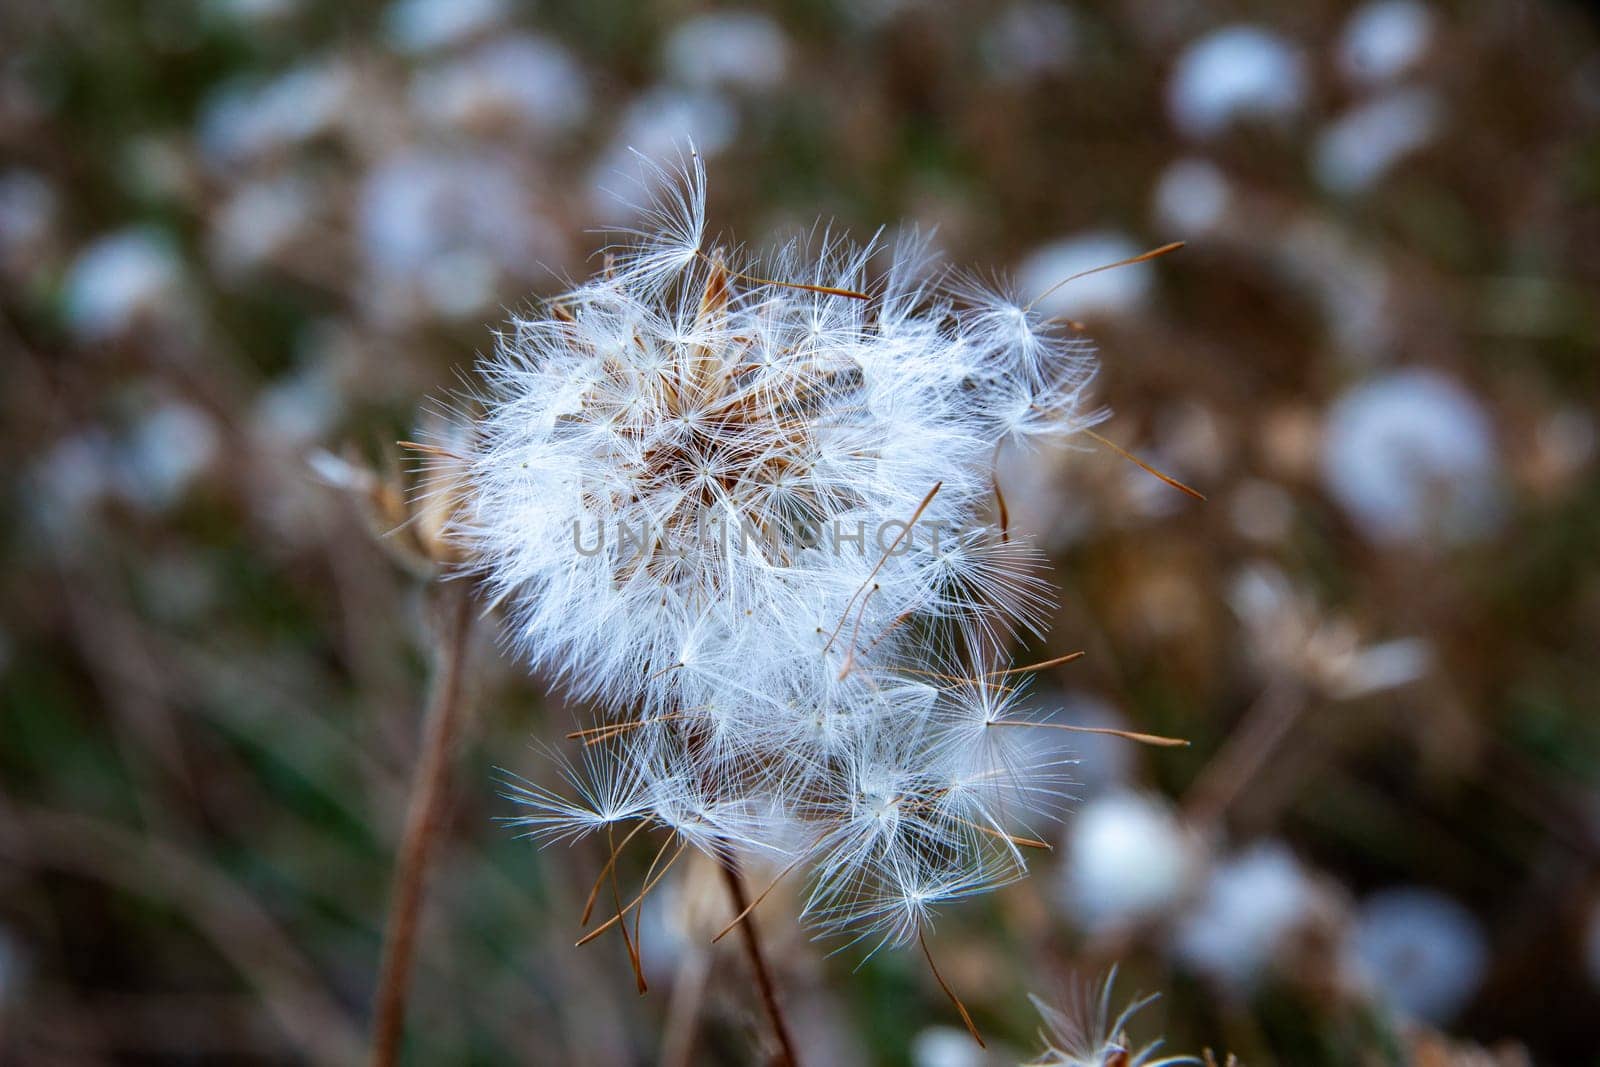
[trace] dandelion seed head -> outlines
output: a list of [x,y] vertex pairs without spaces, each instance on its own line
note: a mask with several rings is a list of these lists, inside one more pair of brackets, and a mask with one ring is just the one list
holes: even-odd
[[1068,434],[1098,418],[1085,397],[1095,366],[1088,342],[997,288],[939,273],[918,235],[857,245],[827,229],[760,257],[710,241],[702,161],[692,154],[675,175],[648,167],[642,188],[661,190],[595,276],[505,329],[482,370],[467,477],[472,491],[454,533],[511,622],[511,642],[532,664],[604,710],[600,727],[580,732],[586,760],[576,802],[535,786],[516,791],[534,837],[569,840],[626,815],[653,821],[707,852],[756,848],[811,867],[805,914],[818,930],[891,945],[914,938],[939,904],[1014,880],[1025,870],[1018,819],[1059,799],[1063,786],[1054,762],[1030,760],[984,725],[1007,709],[1009,688],[982,683],[1013,633],[1042,629],[1051,597],[1025,536],[993,527],[995,456],[1007,441]]

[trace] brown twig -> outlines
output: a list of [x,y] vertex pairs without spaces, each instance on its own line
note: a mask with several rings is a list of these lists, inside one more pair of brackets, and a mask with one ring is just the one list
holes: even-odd
[[444,827],[451,764],[464,711],[464,670],[472,612],[472,599],[466,582],[445,583],[445,616],[433,691],[426,715],[421,753],[412,777],[403,836],[396,861],[377,989],[375,994],[370,1063],[375,1067],[391,1067],[397,1060],[404,1029],[406,1003],[414,961],[418,924],[429,861]]
[[730,852],[721,857],[720,867],[736,913],[743,916],[743,921],[738,924],[747,956],[750,962],[764,1006],[781,1051],[781,1062],[788,1067],[799,1067],[799,1062],[786,1020],[777,999],[776,992],[753,917],[749,913],[752,906],[745,888],[737,858]]

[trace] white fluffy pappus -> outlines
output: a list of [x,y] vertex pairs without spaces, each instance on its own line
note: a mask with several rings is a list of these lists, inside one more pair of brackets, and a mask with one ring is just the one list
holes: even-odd
[[1051,604],[1036,555],[1016,533],[985,524],[999,493],[993,466],[1002,444],[1068,435],[1097,421],[1084,393],[1096,366],[1088,342],[1019,301],[966,279],[951,285],[916,238],[856,245],[824,232],[815,256],[799,241],[759,260],[706,242],[704,167],[693,155],[678,176],[647,175],[646,188],[668,188],[598,275],[508,326],[484,366],[465,466],[470,498],[455,531],[481,580],[511,616],[511,643],[536,666],[603,710],[598,725],[574,732],[583,760],[568,766],[572,798],[531,783],[512,787],[525,812],[513,821],[537,840],[570,840],[598,831],[661,829],[713,855],[759,854],[775,868],[810,870],[804,916],[816,929],[880,947],[917,939],[939,905],[1021,877],[1030,816],[1051,814],[1066,788],[1058,756],[1030,753],[1023,715],[1012,717],[1019,680],[1000,661],[1005,638],[1017,627],[1037,629]]
[[1068,1010],[1055,1007],[1036,996],[1029,996],[1045,1024],[1039,1033],[1046,1046],[1045,1051],[1025,1067],[1176,1067],[1181,1064],[1199,1065],[1203,1061],[1188,1055],[1156,1058],[1164,1042],[1157,1040],[1139,1048],[1132,1045],[1126,1031],[1127,1025],[1135,1015],[1158,999],[1158,995],[1136,996],[1116,1016],[1112,1015],[1112,997],[1117,972],[1114,966],[1107,975],[1096,997],[1085,985],[1078,985]]

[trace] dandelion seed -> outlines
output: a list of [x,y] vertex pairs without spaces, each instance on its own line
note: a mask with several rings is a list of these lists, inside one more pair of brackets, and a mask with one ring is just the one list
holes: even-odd
[[1097,998],[1083,984],[1076,987],[1073,1005],[1067,1010],[1061,1010],[1034,996],[1029,996],[1045,1023],[1039,1034],[1047,1049],[1027,1067],[1174,1067],[1181,1064],[1200,1065],[1202,1061],[1192,1056],[1156,1057],[1163,1042],[1158,1040],[1136,1050],[1128,1038],[1126,1028],[1132,1017],[1159,998],[1155,995],[1134,998],[1117,1016],[1111,1016],[1112,998],[1117,969],[1113,967],[1102,984]]

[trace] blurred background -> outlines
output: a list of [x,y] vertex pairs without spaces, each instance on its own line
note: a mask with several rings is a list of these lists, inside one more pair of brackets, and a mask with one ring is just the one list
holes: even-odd
[[[1600,363],[1600,24],[1587,4],[1500,0],[1259,3],[860,0],[757,7],[546,1],[12,0],[0,12],[0,928],[0,1063],[346,1063],[360,1057],[435,634],[435,592],[338,480],[415,466],[398,451],[513,311],[594,268],[595,226],[628,223],[637,151],[661,159],[692,137],[710,167],[712,228],[757,245],[831,216],[859,233],[902,221],[933,227],[949,260],[1015,275],[1024,291],[1176,239],[1183,252],[1074,282],[1048,299],[1101,343],[1108,436],[1209,495],[1193,502],[1103,449],[1011,456],[1001,477],[1013,516],[1054,558],[1062,602],[1049,637],[1018,660],[1087,651],[1036,680],[1034,700],[1058,721],[1183,735],[1188,750],[1078,743],[1077,800],[1030,879],[944,915],[932,944],[994,1051],[973,1047],[916,951],[860,959],[806,940],[785,885],[759,911],[810,1063],[963,1067],[1035,1055],[1033,992],[1049,1000],[1121,960],[1120,990],[1164,993],[1131,1029],[1176,1051],[1233,1051],[1245,1064],[1600,1064]],[[576,713],[499,651],[491,622],[474,631],[469,735],[458,757],[450,831],[431,880],[406,1052],[418,1064],[748,1063],[762,1035],[739,954],[706,944],[727,910],[707,871],[680,867],[645,909],[643,998],[616,942],[571,947],[600,848],[536,850],[508,830],[498,771],[546,776],[535,742],[560,744]]]

